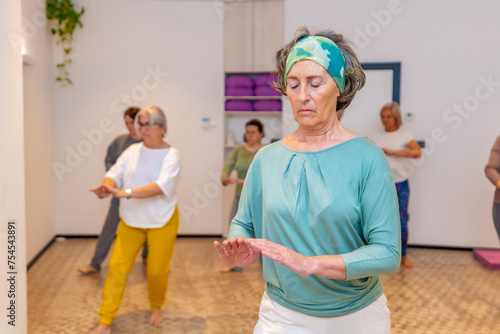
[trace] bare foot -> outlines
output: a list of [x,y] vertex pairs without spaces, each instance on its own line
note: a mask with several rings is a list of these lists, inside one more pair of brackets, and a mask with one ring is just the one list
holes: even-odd
[[225,273],[230,272],[232,268],[227,266],[224,266],[220,271],[220,273]]
[[151,315],[149,323],[153,325],[158,325],[163,322],[163,315],[161,310],[152,310],[151,313]]
[[401,259],[401,263],[405,266],[409,268],[415,267],[414,266],[414,264],[409,260],[407,256],[402,256]]
[[99,271],[94,268],[90,265],[88,265],[84,267],[77,268],[77,271],[84,275],[91,274],[99,273]]
[[89,332],[87,333],[90,334],[110,334],[111,332],[111,327],[107,325],[101,323]]

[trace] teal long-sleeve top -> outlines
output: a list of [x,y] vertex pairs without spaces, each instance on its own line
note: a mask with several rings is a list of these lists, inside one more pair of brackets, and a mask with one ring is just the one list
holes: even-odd
[[279,141],[263,148],[258,152],[248,172],[242,192],[237,216],[233,219],[228,237],[237,236],[263,238],[287,247],[305,256],[341,255],[346,265],[347,280],[335,280],[315,275],[301,276],[279,263],[264,257],[263,261],[266,290],[271,299],[285,307],[311,316],[324,317],[342,316],[360,310],[375,301],[384,291],[379,275],[394,273],[400,265],[400,224],[397,197],[393,180],[385,155],[380,149],[363,137],[357,137],[316,153],[291,150]]

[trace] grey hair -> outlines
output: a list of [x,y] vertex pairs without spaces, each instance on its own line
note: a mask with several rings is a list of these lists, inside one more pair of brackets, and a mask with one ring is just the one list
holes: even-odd
[[389,109],[391,112],[396,121],[396,125],[398,129],[402,124],[403,124],[402,119],[400,107],[398,103],[396,102],[391,102],[383,105],[380,111],[380,114],[382,114],[382,111],[386,109]]
[[327,38],[333,41],[343,54],[345,61],[345,74],[346,78],[344,91],[337,100],[336,110],[341,110],[347,108],[353,100],[355,95],[364,85],[366,80],[366,76],[356,55],[350,46],[348,41],[341,35],[331,30],[325,30],[319,31],[314,34],[310,33],[307,27],[301,27],[296,30],[294,39],[275,53],[275,69],[277,76],[277,82],[273,85],[276,89],[286,96],[285,76],[286,62],[291,49],[301,39],[308,36],[319,36]]
[[165,132],[161,135],[164,137],[166,133],[166,129],[167,121],[166,116],[162,109],[159,107],[154,105],[150,105],[141,109],[137,114],[135,119],[135,123],[136,133],[140,135],[139,120],[141,115],[146,114],[148,114],[150,124],[152,125],[156,124],[160,126],[164,126],[165,124]]

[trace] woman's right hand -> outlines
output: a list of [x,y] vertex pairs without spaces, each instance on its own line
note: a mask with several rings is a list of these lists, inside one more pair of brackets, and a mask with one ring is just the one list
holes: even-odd
[[111,194],[103,183],[97,187],[89,190],[93,192],[100,198],[102,198],[109,197]]
[[245,267],[251,265],[259,256],[260,252],[252,248],[245,243],[246,238],[244,237],[237,238],[234,236],[229,239],[230,240],[226,240],[221,244],[215,240],[214,245],[218,253],[220,258],[225,265],[231,267]]
[[237,183],[237,179],[231,178],[228,178],[224,179],[221,181],[223,185],[232,184]]

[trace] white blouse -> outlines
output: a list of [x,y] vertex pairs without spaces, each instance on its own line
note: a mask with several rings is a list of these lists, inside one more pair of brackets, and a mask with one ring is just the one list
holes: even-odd
[[[386,148],[396,150],[408,150],[408,145],[410,141],[414,140],[414,136],[408,131],[400,128],[395,131],[387,132],[382,128],[370,136],[369,139],[378,146],[382,148]],[[407,180],[411,175],[414,169],[415,168],[409,168],[409,158],[388,155],[387,158],[394,180],[397,183]]]
[[164,149],[152,149],[148,148],[142,143],[138,143],[132,145],[122,153],[113,167],[106,173],[106,177],[112,178],[115,182],[117,188],[124,189],[132,189],[142,187],[155,182],[162,190],[163,194],[147,198],[142,198],[120,199],[120,216],[127,225],[139,228],[158,228],[162,227],[169,221],[173,214],[177,203],[177,195],[175,189],[179,180],[181,175],[180,160],[177,149],[172,147]]

